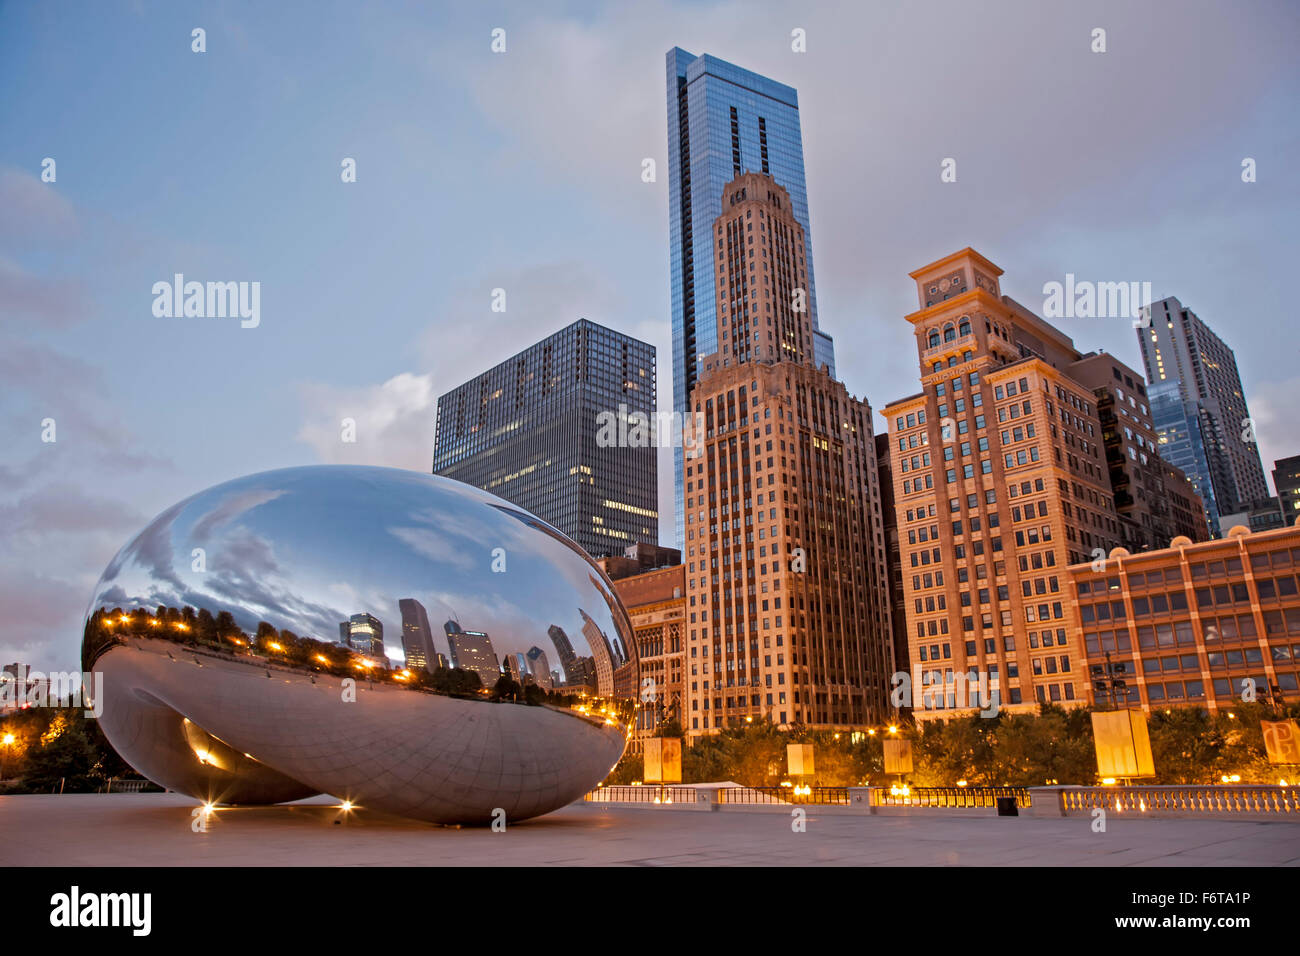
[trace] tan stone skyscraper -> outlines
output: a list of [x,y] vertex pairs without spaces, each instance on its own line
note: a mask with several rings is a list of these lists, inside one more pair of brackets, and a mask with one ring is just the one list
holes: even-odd
[[889,680],[893,669],[883,536],[871,410],[814,363],[813,334],[807,310],[805,244],[785,190],[767,175],[739,175],[723,190],[722,211],[713,228],[719,352],[701,359],[701,375],[690,395],[690,410],[703,416],[705,435],[699,456],[686,458],[684,478],[685,555],[687,589],[684,728],[691,737],[750,720],[852,730],[887,717]]
[[[945,709],[969,702],[952,678],[973,672],[997,682],[1004,709],[1031,709],[1039,701],[1085,703],[1089,685],[1080,637],[1068,618],[1068,566],[1106,555],[1121,543],[1122,531],[1114,509],[1103,431],[1092,390],[1073,367],[1083,358],[1066,335],[999,291],[1000,269],[969,247],[914,271],[921,308],[905,318],[914,326],[923,392],[888,404],[887,408],[911,668],[942,683]],[[952,709],[922,710],[920,689],[912,688],[916,717],[952,716]]]

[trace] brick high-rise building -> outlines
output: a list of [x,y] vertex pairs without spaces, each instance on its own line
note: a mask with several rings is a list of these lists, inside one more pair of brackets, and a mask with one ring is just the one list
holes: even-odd
[[713,225],[718,352],[703,359],[700,378],[691,393],[690,410],[704,417],[702,451],[685,462],[684,493],[687,624],[684,729],[692,737],[755,718],[825,728],[857,728],[886,718],[893,660],[883,532],[870,408],[816,364],[816,346],[807,308],[805,243],[786,191],[769,176],[742,173],[723,189],[722,212]]
[[[666,55],[670,260],[674,410],[685,412],[703,358],[719,349],[711,233],[725,187],[736,176],[751,171],[769,175],[786,189],[794,216],[804,229],[808,303],[816,365],[826,364],[835,375],[833,340],[818,327],[812,247],[808,240],[809,220],[799,105],[796,89],[707,54],[698,56],[676,47]],[[683,497],[683,450],[674,449],[675,502]],[[684,529],[679,513],[675,527],[675,546],[682,545]]]
[[1067,566],[1106,554],[1122,540],[1121,526],[1114,509],[1102,427],[1092,391],[1071,370],[1082,357],[1066,335],[999,291],[1000,268],[969,247],[914,271],[921,308],[906,317],[915,329],[922,392],[886,406],[911,664],[938,688],[939,709],[922,709],[920,688],[912,687],[917,718],[949,716],[970,703],[956,677],[974,672],[998,689],[1001,707],[1012,711],[1030,709],[1039,701],[1083,704],[1087,690],[1080,638],[1067,618]]

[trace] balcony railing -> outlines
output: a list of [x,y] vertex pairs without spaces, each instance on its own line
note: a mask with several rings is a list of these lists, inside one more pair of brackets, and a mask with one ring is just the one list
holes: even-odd
[[921,354],[922,361],[951,351],[959,350],[961,346],[973,343],[974,339],[974,333],[968,333],[953,340],[942,342],[938,345],[925,348]]
[[810,787],[805,791],[801,789],[797,791],[794,787],[777,787],[737,788],[725,788],[718,790],[718,802],[722,804],[803,804],[846,805],[850,803],[849,787]]
[[1074,787],[1044,788],[1038,792],[1046,796],[1050,790],[1058,794],[1060,814],[1089,813],[1097,808],[1117,813],[1194,815],[1205,814],[1264,814],[1300,820],[1300,792],[1295,788],[1276,785],[1206,785]]
[[1033,816],[1088,815],[1099,809],[1126,816],[1253,816],[1300,822],[1300,790],[1276,785],[1139,786],[961,787],[910,788],[906,791],[883,787],[811,787],[806,793],[791,787],[695,787],[651,784],[639,786],[609,786],[592,791],[585,796],[587,802],[632,804],[742,806],[838,805],[855,807],[873,814],[882,808],[911,809],[995,809],[1000,799],[1012,798],[1019,809],[1030,809]]

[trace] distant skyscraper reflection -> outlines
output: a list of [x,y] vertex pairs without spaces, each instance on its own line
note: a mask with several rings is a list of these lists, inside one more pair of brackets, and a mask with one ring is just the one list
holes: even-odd
[[408,668],[423,668],[431,672],[435,670],[438,654],[435,649],[430,625],[425,607],[418,600],[411,598],[404,598],[398,601],[402,618],[402,639],[405,656],[405,663]]
[[380,659],[387,659],[383,639],[383,624],[378,618],[371,614],[363,612],[351,616],[349,621],[341,622],[339,626],[340,632],[340,642],[362,653]]
[[443,627],[448,641],[452,666],[477,673],[484,688],[492,689],[502,674],[500,661],[492,645],[489,635],[480,631],[465,631],[455,620],[448,620]]
[[546,653],[543,649],[537,646],[532,646],[526,655],[530,672],[538,685],[549,691],[553,689],[553,679]]

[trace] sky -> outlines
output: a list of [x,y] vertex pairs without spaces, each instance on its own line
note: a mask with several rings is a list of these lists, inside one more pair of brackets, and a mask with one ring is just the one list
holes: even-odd
[[[75,668],[85,605],[111,557],[153,517],[188,495],[241,475],[284,466],[341,462],[430,469],[438,395],[582,316],[655,344],[661,408],[671,408],[665,53],[674,46],[723,58],[798,88],[822,329],[835,336],[838,376],[876,409],[918,389],[910,314],[918,305],[908,272],[969,244],[1003,268],[1002,292],[1040,311],[1045,282],[1150,281],[1155,298],[1175,295],[1235,348],[1265,462],[1300,452],[1300,375],[1291,299],[1300,195],[1292,165],[1300,150],[1300,7],[1288,2],[1058,2],[1030,0],[839,3],[178,3],[0,4],[0,328],[0,658],[51,671]],[[260,320],[155,316],[153,285],[178,273],[193,281],[260,282]],[[1060,320],[1082,352],[1102,347],[1141,370],[1129,319]],[[671,463],[660,456],[660,528],[671,535]],[[943,159],[956,159],[956,182],[940,182]],[[356,420],[356,442],[341,441],[343,417]],[[1255,159],[1257,182],[1241,182],[1245,157]],[[642,181],[643,159],[657,161],[656,182]],[[506,290],[506,311],[491,311],[493,289]],[[1106,52],[1092,52],[1094,29],[1106,30]],[[192,51],[194,28],[205,30],[205,53]],[[492,52],[495,29],[504,30],[505,52]],[[54,159],[54,182],[41,180],[45,159]],[[350,157],[357,181],[341,181]]]

